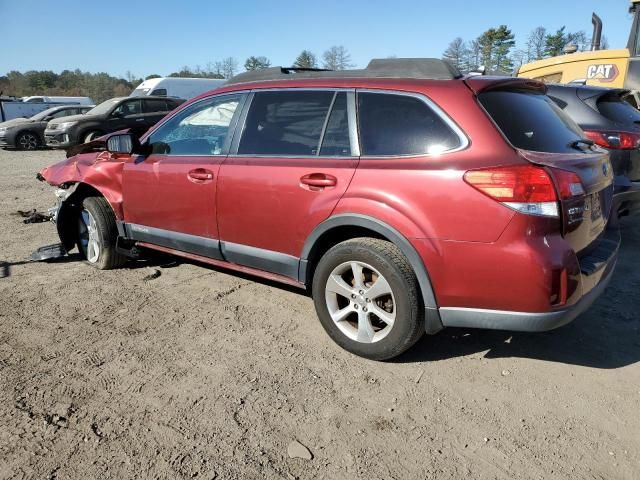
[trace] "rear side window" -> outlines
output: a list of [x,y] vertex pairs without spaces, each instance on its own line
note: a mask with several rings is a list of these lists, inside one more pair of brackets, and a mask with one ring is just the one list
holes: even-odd
[[576,149],[571,147],[572,142],[585,137],[579,126],[572,120],[546,95],[526,91],[491,91],[478,94],[479,100],[505,136],[514,147],[525,150],[552,153],[577,153]]
[[335,99],[330,113],[328,118],[320,152],[320,155],[327,156],[350,156],[350,141],[348,125],[347,97],[345,92],[338,92]]
[[282,91],[278,92],[260,92],[256,93],[249,110],[238,149],[238,154],[316,156],[319,152],[320,141],[325,123],[335,92],[327,91]]
[[610,120],[620,123],[635,124],[640,124],[640,112],[628,103],[615,96],[606,96],[598,100],[597,107],[600,113]]
[[144,109],[145,113],[164,112],[168,111],[166,101],[162,100],[152,100],[151,99],[143,101]]
[[439,153],[460,147],[462,143],[460,138],[445,121],[442,117],[421,99],[413,96],[392,94],[361,92],[358,96],[358,119],[362,154],[369,156],[415,155]]

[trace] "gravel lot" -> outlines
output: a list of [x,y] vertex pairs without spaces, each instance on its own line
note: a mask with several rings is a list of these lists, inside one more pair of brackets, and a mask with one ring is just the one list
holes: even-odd
[[[63,152],[0,152],[0,263],[0,336],[0,477],[49,479],[108,478],[287,479],[451,479],[455,478],[506,479],[637,479],[640,475],[640,221],[624,223],[621,258],[612,285],[587,314],[560,330],[539,335],[451,329],[425,339],[394,363],[378,363],[354,357],[334,345],[319,326],[310,298],[293,289],[161,256],[117,271],[98,272],[72,258],[56,263],[25,263],[32,250],[57,240],[52,223],[24,225],[16,210],[46,210],[53,203],[53,189],[33,178],[39,168],[64,158]],[[290,458],[286,449],[294,439],[309,448],[313,459]]]

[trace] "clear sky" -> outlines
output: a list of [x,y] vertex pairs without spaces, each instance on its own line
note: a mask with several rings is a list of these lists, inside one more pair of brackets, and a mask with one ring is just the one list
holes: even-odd
[[612,48],[625,48],[632,19],[627,12],[628,0],[322,0],[315,1],[243,0],[152,0],[142,1],[128,0],[0,0],[0,75],[10,71],[75,69],[124,76],[128,70],[140,78],[153,73],[167,75],[185,65],[192,67],[232,56],[242,65],[247,57],[252,55],[269,57],[273,65],[291,65],[301,49],[309,49],[319,57],[331,45],[344,45],[351,54],[353,63],[362,68],[372,58],[394,55],[400,57],[440,57],[449,42],[457,36],[471,40],[490,27],[506,23],[515,34],[519,45],[523,44],[529,32],[539,25],[554,31],[563,25],[570,31],[585,30],[590,37],[592,11],[598,12],[604,23],[603,32]]

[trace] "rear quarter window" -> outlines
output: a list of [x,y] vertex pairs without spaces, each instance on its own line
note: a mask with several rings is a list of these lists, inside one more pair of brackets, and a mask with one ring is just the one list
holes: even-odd
[[442,117],[420,98],[408,95],[366,92],[358,92],[358,118],[362,155],[371,156],[390,156],[434,154],[456,149],[462,146],[462,139]]
[[585,136],[579,126],[546,95],[527,91],[510,91],[491,91],[478,94],[479,101],[511,144],[517,148],[525,150],[550,153],[577,153],[576,149],[570,145]]

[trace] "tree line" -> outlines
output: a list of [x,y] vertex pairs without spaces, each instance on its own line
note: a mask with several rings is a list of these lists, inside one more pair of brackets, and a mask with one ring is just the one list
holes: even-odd
[[[515,69],[526,63],[563,54],[565,47],[571,45],[578,51],[584,51],[589,49],[591,45],[591,40],[584,31],[568,32],[564,26],[554,32],[550,32],[546,28],[541,26],[536,28],[529,33],[523,48],[516,48],[515,34],[505,25],[501,25],[487,30],[475,39],[466,41],[460,36],[450,42],[442,57],[450,62],[463,72],[473,71],[483,66],[490,72],[511,74]],[[601,49],[608,49],[608,42],[603,35],[601,43]]]
[[[0,95],[20,97],[36,95],[57,96],[88,96],[98,103],[110,98],[127,95],[145,79],[158,78],[162,75],[154,74],[148,75],[143,79],[128,71],[123,79],[104,73],[90,73],[77,70],[63,70],[60,74],[49,70],[39,71],[34,70],[25,72],[11,71],[0,77]],[[324,52],[320,59],[310,50],[303,50],[294,60],[292,66],[299,68],[324,68],[334,70],[342,70],[354,67],[350,54],[344,46],[333,46]],[[229,57],[221,60],[207,63],[204,67],[197,65],[193,67],[183,66],[180,70],[170,73],[168,77],[215,78],[230,78],[241,71],[237,58]],[[244,70],[249,71],[271,67],[271,61],[263,56],[250,56],[244,63]]]

